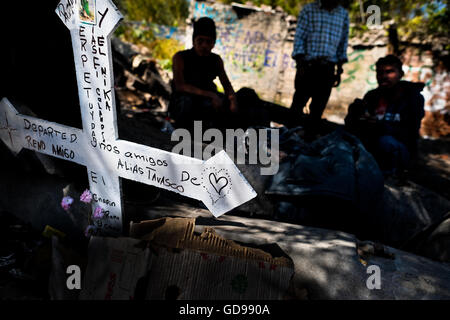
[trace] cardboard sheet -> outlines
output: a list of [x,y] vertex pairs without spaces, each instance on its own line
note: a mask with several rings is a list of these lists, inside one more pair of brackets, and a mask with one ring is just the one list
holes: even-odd
[[232,299],[266,299],[271,300],[284,298],[294,271],[292,260],[285,257],[273,257],[265,251],[240,245],[217,235],[212,228],[206,228],[202,234],[194,233],[195,219],[185,218],[163,218],[130,224],[130,238],[111,238],[91,237],[89,249],[89,261],[80,299],[205,299],[209,300]]

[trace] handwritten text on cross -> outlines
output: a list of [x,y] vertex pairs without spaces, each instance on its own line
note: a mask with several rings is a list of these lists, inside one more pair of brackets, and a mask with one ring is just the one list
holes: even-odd
[[5,98],[0,102],[0,138],[15,154],[24,148],[72,161],[87,167],[90,189],[95,196],[96,202],[92,205],[101,205],[105,213],[104,217],[96,221],[97,227],[105,234],[120,234],[122,230],[122,207],[120,177],[144,183],[175,192],[188,197],[201,200],[213,214],[217,217],[255,197],[256,193],[224,151],[205,161],[118,139],[117,120],[115,101],[110,36],[122,18],[121,14],[110,0],[61,0],[56,9],[57,14],[70,31],[73,45],[83,130],[74,128],[19,114],[9,101]]

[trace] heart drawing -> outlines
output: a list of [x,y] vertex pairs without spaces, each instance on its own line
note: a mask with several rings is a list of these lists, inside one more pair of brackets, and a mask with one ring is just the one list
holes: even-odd
[[203,187],[208,194],[212,202],[213,206],[219,205],[223,205],[227,201],[225,200],[218,204],[218,201],[227,197],[230,193],[233,185],[231,177],[227,170],[224,168],[219,169],[213,166],[207,167],[202,171],[202,176],[201,178]]
[[227,178],[223,176],[222,176],[218,178],[217,177],[215,174],[216,173],[210,173],[209,176],[209,181],[219,196],[221,192],[228,184],[229,183]]

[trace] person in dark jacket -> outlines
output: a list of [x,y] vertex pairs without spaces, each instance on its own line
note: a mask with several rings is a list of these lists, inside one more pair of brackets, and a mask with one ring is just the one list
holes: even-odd
[[[237,106],[235,93],[227,75],[225,71],[223,61],[220,56],[212,52],[216,39],[216,28],[213,20],[207,17],[203,17],[194,22],[193,39],[193,48],[177,52],[173,57],[173,86],[174,92],[169,107],[169,111],[170,115],[176,122],[177,127],[192,129],[193,120],[203,120],[203,128],[220,127],[227,125],[226,120],[232,112],[236,112]],[[219,94],[213,80],[218,77],[224,89],[225,94]]]
[[356,99],[349,107],[345,121],[346,129],[361,139],[365,146],[375,157],[385,175],[400,174],[411,167],[411,160],[416,156],[421,121],[424,116],[424,99],[421,93],[424,83],[414,83],[400,80],[404,74],[402,70],[402,63],[399,58],[393,55],[389,55],[378,60],[376,64],[377,79],[379,87],[368,92],[363,99]]

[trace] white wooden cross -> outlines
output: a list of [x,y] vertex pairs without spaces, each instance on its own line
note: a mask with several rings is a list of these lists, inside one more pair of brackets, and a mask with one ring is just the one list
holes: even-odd
[[20,114],[5,97],[0,101],[0,137],[13,153],[18,153],[21,149],[25,148],[78,163],[87,167],[90,188],[95,200],[93,206],[100,205],[104,210],[104,217],[94,221],[103,235],[120,235],[122,231],[122,205],[120,177],[163,188],[203,202],[213,215],[217,217],[255,197],[256,193],[224,151],[205,161],[118,139],[110,38],[113,31],[123,17],[111,0],[61,0],[55,11],[70,31],[73,46],[83,129],[78,129]]

